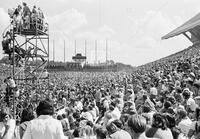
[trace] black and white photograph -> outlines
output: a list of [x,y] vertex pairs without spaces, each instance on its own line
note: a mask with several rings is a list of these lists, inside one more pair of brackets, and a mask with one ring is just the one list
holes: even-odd
[[195,0],[0,0],[0,106],[0,139],[200,139],[200,0]]

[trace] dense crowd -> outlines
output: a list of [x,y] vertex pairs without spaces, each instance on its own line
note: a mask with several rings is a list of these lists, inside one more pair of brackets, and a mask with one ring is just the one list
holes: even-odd
[[[80,139],[143,139],[153,138],[162,139],[188,139],[186,138],[200,139],[200,124],[199,120],[200,110],[200,99],[199,95],[200,91],[199,46],[200,45],[196,44],[181,52],[149,64],[138,67],[132,73],[128,72],[103,72],[99,73],[95,72],[54,72],[50,73],[49,79],[38,82],[33,82],[27,81],[26,85],[18,81],[13,82],[12,78],[1,79],[2,86],[0,96],[1,103],[0,122],[0,139],[62,139],[66,138],[73,139],[73,138]],[[14,96],[15,103],[13,108],[13,101],[8,100]]]

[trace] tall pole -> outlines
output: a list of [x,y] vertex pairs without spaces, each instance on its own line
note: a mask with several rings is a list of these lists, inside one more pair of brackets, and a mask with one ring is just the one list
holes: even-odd
[[55,61],[55,43],[53,39],[53,61]]
[[85,65],[87,62],[87,41],[85,39],[85,58],[86,56]]
[[101,21],[102,23],[101,19],[102,21],[101,17],[102,18],[101,14],[102,8],[101,10],[102,6],[101,0],[99,0],[99,26],[101,26]]
[[97,65],[97,40],[95,40],[95,62]]
[[65,39],[64,41],[64,64],[65,62]]
[[76,54],[76,39],[74,42],[75,52],[75,56]]
[[[49,32],[48,34],[48,43],[47,41],[48,47],[48,64],[47,65],[49,66],[50,55],[49,51],[50,53],[49,44]],[[50,95],[49,87],[50,85],[50,80],[48,76],[48,94]],[[49,30],[49,29],[48,28],[48,30]],[[48,69],[48,68],[47,67],[47,69]]]
[[106,63],[107,65],[108,57],[108,40],[106,38]]
[[[13,45],[13,59],[11,61],[13,60],[12,65],[13,63],[13,68],[12,77],[15,82],[15,45],[14,42],[15,42],[14,38],[15,40],[14,36],[15,38],[14,30],[13,28],[13,34],[12,32],[13,36],[13,41],[12,39],[13,43],[12,41]],[[15,111],[15,92],[12,91],[14,91],[12,88],[11,90],[13,94],[13,118],[15,119],[16,118],[15,113],[16,109]]]

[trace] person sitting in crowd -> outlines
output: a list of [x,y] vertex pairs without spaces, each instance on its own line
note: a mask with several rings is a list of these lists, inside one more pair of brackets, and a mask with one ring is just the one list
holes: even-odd
[[152,137],[158,138],[161,139],[173,139],[173,136],[171,131],[167,126],[167,125],[164,115],[163,115],[159,113],[155,113],[153,116],[153,119],[151,128],[147,130],[146,135],[146,136],[151,138]]
[[109,123],[106,127],[107,130],[109,135],[111,138],[112,139],[122,139],[126,138],[127,139],[131,139],[131,137],[129,133],[128,132],[118,128],[112,121],[111,123]]
[[99,139],[106,139],[107,137],[107,130],[102,128],[98,128],[95,130],[96,134],[96,138]]

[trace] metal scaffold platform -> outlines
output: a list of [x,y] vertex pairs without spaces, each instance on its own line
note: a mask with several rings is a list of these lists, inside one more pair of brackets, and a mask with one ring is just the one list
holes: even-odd
[[[39,87],[41,83],[41,81],[47,83],[45,84],[49,84],[48,72],[46,68],[47,65],[49,61],[49,27],[47,23],[44,23],[43,19],[42,19],[35,17],[35,18],[31,20],[26,28],[22,24],[17,26],[13,24],[13,22],[6,28],[2,35],[3,37],[2,45],[4,53],[4,54],[8,55],[9,59],[10,67],[10,75],[15,82],[17,87],[18,86],[23,86],[23,88],[26,88],[26,86],[31,86],[35,88]],[[12,105],[14,116],[15,118],[16,112],[16,107],[17,103],[15,95],[15,93],[13,93],[12,100]]]

